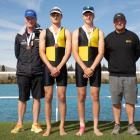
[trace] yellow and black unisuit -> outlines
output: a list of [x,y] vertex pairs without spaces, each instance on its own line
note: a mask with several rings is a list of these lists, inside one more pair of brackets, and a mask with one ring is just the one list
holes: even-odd
[[[46,42],[45,44],[46,48],[46,56],[49,61],[52,65],[56,67],[56,65],[57,67],[63,58],[65,54],[65,47],[66,43],[65,32],[65,28],[61,27],[61,28],[58,34],[57,41],[57,48],[55,45],[55,40],[53,34],[50,30],[50,29],[47,28],[46,31],[46,40],[45,38]],[[67,71],[66,64],[61,68],[59,76],[56,77],[56,80],[57,86],[66,86],[67,84]],[[54,80],[55,78],[50,75],[50,71],[49,71],[48,67],[45,67],[44,74],[44,85],[46,86],[50,86],[54,84]]]
[[98,53],[98,49],[99,35],[99,30],[100,29],[96,28],[91,32],[91,37],[89,41],[88,40],[88,39],[85,32],[82,28],[79,28],[79,38],[78,45],[79,43],[78,52],[80,57],[82,61],[87,62],[88,62],[89,66],[92,62],[93,64],[93,62],[95,58]]
[[57,47],[55,47],[55,40],[52,32],[47,28],[46,31],[46,46],[45,44],[46,48],[46,56],[48,60],[49,60],[52,65],[57,66],[61,61],[65,53],[65,29],[62,27],[58,35],[57,42]]
[[[93,29],[92,33],[91,31],[91,36],[89,41],[85,32],[81,26],[79,29],[78,46],[78,53],[80,58],[84,63],[87,67],[90,67],[93,63],[95,59],[98,54],[98,50],[99,34],[99,29],[97,28]],[[82,69],[78,63],[76,63],[76,86],[78,87],[82,87],[87,85],[87,83],[88,79],[83,77],[84,73],[83,69]],[[100,64],[99,64],[94,71],[94,74],[89,78],[90,84],[90,86],[100,87],[101,81],[101,68]]]

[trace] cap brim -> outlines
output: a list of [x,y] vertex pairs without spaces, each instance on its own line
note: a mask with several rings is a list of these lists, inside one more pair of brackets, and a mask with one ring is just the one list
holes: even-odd
[[50,14],[55,13],[61,14],[62,16],[62,13],[58,11],[54,11],[56,10],[52,11],[51,10]]
[[125,20],[125,18],[123,17],[115,17],[114,20],[115,21],[119,19],[121,20]]
[[36,16],[28,14],[26,15],[25,16],[25,17],[29,17],[36,18]]
[[85,10],[81,13],[83,14],[87,12],[95,13],[91,10]]

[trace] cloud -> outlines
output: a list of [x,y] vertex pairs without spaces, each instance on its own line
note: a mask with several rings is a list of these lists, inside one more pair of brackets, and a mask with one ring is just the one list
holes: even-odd
[[136,34],[140,37],[140,30],[139,32],[138,30]]
[[139,7],[138,9],[135,9],[132,11],[137,13],[138,12],[140,12],[140,11]]
[[140,4],[139,0],[134,0],[136,1],[126,1],[127,4],[133,7],[136,6],[140,5]]
[[138,23],[130,26],[129,27],[128,29],[134,32],[140,37],[140,24]]
[[18,30],[20,30],[22,26],[14,23],[6,20],[4,19],[0,19],[0,27],[5,28],[13,29]]
[[[8,32],[10,31],[6,32],[4,31],[0,33],[0,40],[7,41],[14,41],[16,34],[16,32]],[[1,45],[2,45],[2,44],[1,43]]]
[[129,25],[129,29],[133,31],[139,32],[140,30],[140,24],[138,23],[130,26]]
[[41,3],[45,0],[21,0],[23,1],[18,0],[14,0],[11,2],[14,2],[22,6],[27,8],[27,9],[31,8],[29,9],[33,9],[37,11],[38,13],[40,11]]

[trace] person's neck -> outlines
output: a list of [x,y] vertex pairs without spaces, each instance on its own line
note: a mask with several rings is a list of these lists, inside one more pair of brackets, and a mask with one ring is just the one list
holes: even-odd
[[93,23],[91,24],[84,24],[84,27],[88,30],[92,30],[94,27]]
[[27,33],[30,33],[28,34],[32,33],[34,28],[30,27],[27,27]]
[[125,28],[121,30],[114,30],[119,34],[124,33],[126,29]]
[[61,24],[52,24],[52,27],[55,32],[59,32],[58,31],[61,26]]

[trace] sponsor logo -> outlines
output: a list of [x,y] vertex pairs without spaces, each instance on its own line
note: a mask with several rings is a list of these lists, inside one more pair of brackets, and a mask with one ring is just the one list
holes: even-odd
[[128,39],[124,42],[128,43],[132,43],[132,40]]
[[22,40],[20,44],[22,45],[26,45],[27,44],[26,40]]

